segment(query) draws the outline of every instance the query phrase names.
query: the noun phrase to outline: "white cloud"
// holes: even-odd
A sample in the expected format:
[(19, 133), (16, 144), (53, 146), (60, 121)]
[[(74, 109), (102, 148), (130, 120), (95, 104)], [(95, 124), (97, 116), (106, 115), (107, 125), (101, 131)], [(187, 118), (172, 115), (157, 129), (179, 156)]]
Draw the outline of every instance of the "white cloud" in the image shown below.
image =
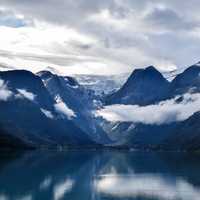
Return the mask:
[(7, 101), (12, 95), (12, 93), (8, 88), (4, 81), (5, 80), (1, 80), (0, 78), (0, 101)]
[(109, 121), (116, 122), (131, 122), (147, 124), (156, 124), (158, 125), (163, 124), (167, 124), (172, 122), (181, 121), (185, 120), (191, 116), (196, 112), (200, 111), (200, 94), (184, 94), (182, 102), (178, 103), (176, 101), (178, 97), (169, 100), (163, 101), (158, 104), (145, 106), (131, 105), (113, 105), (107, 106), (100, 110), (97, 110), (96, 113), (97, 116), (100, 116)]
[[(30, 0), (21, 2), (9, 0), (1, 0), (0, 11), (3, 10), (2, 17), (7, 16), (12, 18), (12, 27), (9, 22), (4, 20), (0, 26), (1, 37), (0, 40), (1, 45), (0, 50), (5, 50), (9, 53), (0, 55), (0, 62), (5, 63), (18, 69), (27, 69), (35, 72), (44, 69), (49, 65), (65, 74), (79, 74), (83, 73), (98, 74), (111, 74), (125, 72), (129, 72), (138, 67), (143, 67), (147, 65), (155, 65), (162, 70), (167, 71), (178, 66), (188, 65), (196, 62), (199, 58), (200, 37), (199, 36), (199, 19), (198, 0), (192, 0), (183, 4), (178, 0), (170, 1), (162, 0), (158, 2), (151, 0), (132, 1), (112, 0), (102, 0), (90, 1), (77, 0), (77, 2), (61, 0), (58, 3), (51, 0), (46, 0), (39, 2)], [(45, 13), (41, 8), (45, 7)]]
[(32, 93), (27, 91), (28, 90), (22, 89), (17, 89), (18, 93), (19, 91), (20, 96), (18, 94), (17, 97), (21, 97), (22, 97), (27, 99), (31, 101), (35, 101), (34, 100), (36, 96), (36, 95)]
[(40, 109), (43, 114), (47, 117), (51, 119), (55, 118), (54, 117), (51, 111), (49, 111), (45, 109), (42, 108)]
[(54, 105), (55, 108), (57, 112), (58, 112), (64, 115), (69, 119), (73, 119), (71, 118), (76, 117), (76, 115), (73, 110), (70, 109), (66, 104), (62, 102), (58, 102), (58, 103)]

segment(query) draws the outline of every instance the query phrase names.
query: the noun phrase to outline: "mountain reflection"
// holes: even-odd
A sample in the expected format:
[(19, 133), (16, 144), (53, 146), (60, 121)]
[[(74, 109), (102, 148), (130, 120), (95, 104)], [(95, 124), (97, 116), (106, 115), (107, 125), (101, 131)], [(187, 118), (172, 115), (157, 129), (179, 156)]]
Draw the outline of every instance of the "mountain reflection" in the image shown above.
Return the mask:
[(74, 200), (78, 199), (91, 200), (108, 200), (112, 199), (159, 200), (199, 200), (200, 194), (200, 176), (199, 172), (200, 162), (199, 156), (179, 153), (156, 153), (126, 152), (81, 152), (75, 151), (73, 152), (32, 152), (20, 154), (1, 154), (0, 159), (0, 200), (10, 200), (14, 199), (19, 200), (60, 200), (67, 199)]

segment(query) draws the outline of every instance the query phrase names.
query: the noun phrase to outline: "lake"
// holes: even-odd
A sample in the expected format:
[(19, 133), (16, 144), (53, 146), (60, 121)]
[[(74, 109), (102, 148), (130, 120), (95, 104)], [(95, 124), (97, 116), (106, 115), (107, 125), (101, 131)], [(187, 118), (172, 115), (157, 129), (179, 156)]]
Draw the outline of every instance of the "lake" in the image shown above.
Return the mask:
[(12, 153), (0, 153), (0, 200), (92, 200), (159, 200), (200, 200), (200, 155), (181, 153), (161, 153), (141, 152), (119, 151), (85, 151), (53, 152), (55, 151), (36, 151)]

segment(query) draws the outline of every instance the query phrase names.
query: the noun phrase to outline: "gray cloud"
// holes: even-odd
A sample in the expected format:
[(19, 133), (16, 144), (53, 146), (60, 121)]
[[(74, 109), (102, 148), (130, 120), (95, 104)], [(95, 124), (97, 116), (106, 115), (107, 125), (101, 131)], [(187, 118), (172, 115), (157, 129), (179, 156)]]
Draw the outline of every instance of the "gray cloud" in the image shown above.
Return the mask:
[[(10, 51), (6, 51), (0, 50), (0, 56), (6, 57), (12, 59), (20, 58), (25, 60), (36, 61), (46, 62), (50, 64), (60, 65), (60, 66), (68, 64), (69, 65), (71, 65), (78, 62), (88, 61), (93, 62), (98, 61), (98, 59), (94, 57), (84, 56), (80, 56), (71, 54), (67, 54), (63, 56), (46, 54), (27, 53), (17, 53)], [(83, 49), (87, 47), (82, 46), (78, 46), (78, 47)], [(8, 66), (9, 69), (14, 69), (14, 67), (10, 67)], [(3, 68), (7, 68), (4, 64)], [(1, 68), (1, 63), (0, 66)]]
[[(156, 65), (162, 69), (169, 67), (170, 65), (177, 66), (189, 65), (199, 60), (200, 42), (200, 20), (198, 8), (200, 4), (199, 0), (194, 0), (183, 2), (179, 0), (170, 1), (166, 0), (157, 1), (151, 0), (128, 0), (124, 2), (123, 0), (79, 0), (75, 1), (69, 0), (68, 1), (62, 0), (58, 1), (50, 0), (41, 1), (37, 0), (32, 0), (28, 1), (24, 0), (1, 0), (1, 6), (5, 8), (4, 14), (9, 13), (20, 14), (24, 15), (24, 20), (33, 21), (44, 21), (50, 24), (62, 26), (75, 30), (79, 33), (95, 39), (96, 43), (86, 43), (74, 40), (63, 42), (63, 44), (53, 43), (51, 47), (55, 54), (52, 58), (43, 56), (25, 55), (26, 59), (36, 59), (42, 61), (47, 60), (53, 64), (62, 65), (81, 64), (83, 61), (79, 56), (84, 56), (84, 62), (92, 62), (97, 60), (109, 66), (112, 61), (116, 67), (112, 67), (109, 72), (131, 71), (133, 67), (143, 66), (152, 64)], [(65, 58), (55, 55), (58, 51), (66, 54)], [(34, 23), (27, 25), (34, 27)], [(14, 55), (8, 55), (1, 55), (3, 57)], [(73, 59), (70, 54), (74, 54)]]
[(159, 27), (163, 28), (162, 27), (166, 29), (166, 31), (171, 30), (169, 31), (176, 30), (189, 30), (195, 28), (199, 26), (199, 24), (194, 22), (195, 21), (187, 21), (187, 19), (183, 19), (185, 18), (180, 16), (176, 12), (172, 10), (167, 8), (168, 9), (155, 9), (145, 17), (147, 21), (148, 21), (159, 28)]

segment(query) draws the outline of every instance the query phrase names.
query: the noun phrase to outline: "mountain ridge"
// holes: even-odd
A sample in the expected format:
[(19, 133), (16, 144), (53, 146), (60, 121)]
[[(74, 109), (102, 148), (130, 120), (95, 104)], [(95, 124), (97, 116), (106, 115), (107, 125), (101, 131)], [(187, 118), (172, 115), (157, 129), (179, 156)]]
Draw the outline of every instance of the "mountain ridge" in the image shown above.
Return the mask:
[[(184, 95), (189, 94), (191, 95), (200, 93), (200, 68), (198, 64), (195, 64), (185, 70), (185, 71), (178, 75), (170, 82), (154, 67), (150, 66), (144, 69), (135, 69), (121, 88), (110, 95), (100, 98), (92, 90), (87, 88), (80, 84), (75, 78), (68, 76), (60, 76), (48, 71), (42, 71), (35, 74), (25, 70), (16, 70), (0, 72), (0, 95), (5, 95), (0, 100), (0, 129), (4, 138), (10, 138), (10, 141), (20, 141), (19, 144), (30, 144), (37, 147), (42, 145), (53, 146), (61, 145), (74, 146), (98, 146), (98, 145), (118, 147), (122, 145), (129, 148), (156, 149), (162, 148), (167, 149), (175, 147), (178, 149), (196, 149), (200, 147), (197, 141), (200, 141), (199, 114), (197, 112), (184, 121), (158, 125), (154, 124), (149, 125), (141, 123), (124, 122), (112, 123), (95, 116), (94, 112), (108, 105), (122, 104), (123, 105), (137, 105), (139, 108), (151, 105), (159, 105), (159, 103), (175, 98), (174, 103), (178, 105), (184, 105)], [(178, 143), (176, 138), (182, 138), (182, 140)], [(182, 135), (179, 130), (182, 130)]]

